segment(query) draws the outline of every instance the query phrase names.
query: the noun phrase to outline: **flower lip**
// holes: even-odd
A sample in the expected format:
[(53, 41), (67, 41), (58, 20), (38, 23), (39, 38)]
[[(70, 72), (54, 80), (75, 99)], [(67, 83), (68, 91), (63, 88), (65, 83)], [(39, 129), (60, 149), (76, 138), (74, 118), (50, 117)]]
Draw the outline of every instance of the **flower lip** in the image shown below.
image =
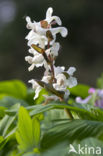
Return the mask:
[(52, 35), (56, 35), (54, 34), (60, 33), (62, 37), (66, 37), (68, 33), (67, 29), (64, 27), (59, 27), (57, 28), (51, 28), (50, 30), (52, 33)]
[(67, 72), (68, 74), (72, 76), (73, 74), (76, 70), (76, 68), (74, 67), (70, 67)]
[(52, 16), (53, 10), (54, 9), (50, 7), (50, 9), (49, 7), (46, 13), (46, 20), (50, 23), (52, 24), (52, 21), (54, 21), (59, 25), (61, 25), (62, 24), (61, 19), (57, 16)]

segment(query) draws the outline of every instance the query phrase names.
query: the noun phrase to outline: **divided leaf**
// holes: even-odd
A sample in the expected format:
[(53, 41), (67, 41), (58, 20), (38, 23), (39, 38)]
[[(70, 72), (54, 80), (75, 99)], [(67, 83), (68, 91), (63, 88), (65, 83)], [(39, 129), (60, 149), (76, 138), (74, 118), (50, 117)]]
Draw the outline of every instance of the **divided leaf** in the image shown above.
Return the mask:
[(19, 142), (19, 147), (21, 151), (28, 151), (32, 149), (39, 144), (40, 136), (40, 124), (39, 122), (35, 117), (32, 122), (32, 120), (29, 115), (29, 114), (25, 108), (24, 107), (20, 107), (19, 111), (18, 124), (18, 129), (16, 133), (16, 137), (18, 144)]
[(68, 141), (68, 142), (70, 141), (71, 143), (77, 140), (82, 140), (88, 137), (92, 137), (100, 139), (103, 141), (103, 122), (94, 121), (86, 120), (82, 120), (78, 119), (76, 120), (70, 121), (66, 120), (58, 122), (56, 122), (54, 126), (47, 130), (46, 130), (45, 134), (42, 139), (41, 142), (41, 148), (46, 150), (51, 147), (54, 146), (59, 143), (64, 141)]

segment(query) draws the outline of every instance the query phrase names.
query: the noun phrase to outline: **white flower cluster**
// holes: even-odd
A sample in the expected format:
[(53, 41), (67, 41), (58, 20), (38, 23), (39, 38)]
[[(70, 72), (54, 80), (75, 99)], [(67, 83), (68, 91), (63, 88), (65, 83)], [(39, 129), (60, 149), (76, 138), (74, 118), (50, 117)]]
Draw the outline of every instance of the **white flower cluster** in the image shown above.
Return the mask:
[[(55, 67), (55, 62), (57, 55), (58, 57), (58, 52), (60, 48), (60, 44), (57, 42), (56, 41), (56, 34), (59, 33), (60, 33), (62, 37), (66, 37), (66, 36), (68, 33), (67, 29), (64, 27), (59, 27), (61, 26), (54, 28), (53, 26), (57, 24), (59, 25), (63, 24), (62, 23), (59, 17), (55, 16), (52, 16), (53, 10), (52, 8), (48, 8), (47, 12), (46, 13), (46, 18), (43, 20), (39, 22), (31, 21), (30, 17), (26, 17), (27, 24), (27, 28), (31, 30), (30, 31), (26, 38), (28, 41), (28, 46), (30, 47), (29, 52), (33, 56), (26, 56), (25, 59), (30, 65), (31, 66), (27, 69), (30, 71), (34, 69), (34, 67), (37, 67), (44, 66), (45, 70), (45, 72), (41, 82), (51, 85), (53, 89), (52, 88), (53, 92), (54, 90), (53, 95), (50, 96), (56, 100), (61, 98), (59, 96), (61, 92), (64, 93), (62, 98), (64, 99), (68, 98), (69, 92), (70, 91), (66, 88), (68, 87), (70, 88), (78, 84), (76, 78), (73, 77), (73, 73), (77, 70), (73, 67), (71, 67), (66, 71), (65, 72), (65, 67)], [(33, 79), (28, 82), (33, 84), (32, 85), (35, 90), (35, 95), (34, 99), (36, 99), (38, 97), (41, 90), (43, 86), (38, 83), (35, 79)]]

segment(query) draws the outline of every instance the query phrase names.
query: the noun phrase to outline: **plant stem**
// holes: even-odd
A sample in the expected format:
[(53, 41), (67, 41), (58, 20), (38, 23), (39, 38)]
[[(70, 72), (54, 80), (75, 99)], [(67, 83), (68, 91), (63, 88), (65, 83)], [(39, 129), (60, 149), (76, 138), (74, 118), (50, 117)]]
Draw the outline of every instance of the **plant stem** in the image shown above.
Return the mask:
[(74, 119), (72, 114), (69, 109), (65, 108), (64, 109), (64, 110), (70, 119)]
[[(55, 75), (54, 70), (53, 59), (50, 54), (48, 57), (45, 52), (45, 51), (41, 54), (43, 54), (44, 58), (50, 66), (51, 67), (52, 79), (52, 84), (53, 82), (56, 83)], [(64, 109), (66, 113), (70, 119), (74, 119), (72, 114), (69, 109), (65, 108)], [(50, 41), (48, 41), (48, 50), (50, 47)], [(65, 100), (63, 99), (61, 100), (65, 102)]]
[[(56, 84), (56, 81), (54, 71), (53, 58), (52, 60), (51, 55), (47, 56), (49, 57), (51, 70), (54, 83), (55, 82)], [(50, 41), (48, 41), (48, 50), (50, 47)]]

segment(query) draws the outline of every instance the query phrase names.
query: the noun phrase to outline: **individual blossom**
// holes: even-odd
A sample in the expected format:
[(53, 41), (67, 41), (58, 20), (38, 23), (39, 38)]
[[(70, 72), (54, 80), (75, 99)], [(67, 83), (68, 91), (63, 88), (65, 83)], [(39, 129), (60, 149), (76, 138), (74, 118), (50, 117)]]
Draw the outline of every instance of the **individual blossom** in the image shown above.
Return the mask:
[(55, 61), (55, 59), (58, 55), (59, 50), (60, 48), (60, 44), (57, 42), (55, 42), (50, 48), (45, 51), (45, 52), (47, 55), (48, 57), (49, 55), (54, 59)]
[(89, 96), (84, 99), (80, 98), (82, 97), (77, 97), (76, 100), (77, 104), (78, 103), (84, 104), (91, 103), (92, 97), (94, 101), (94, 106), (98, 107), (103, 108), (103, 89), (99, 89), (91, 88), (88, 90)]
[(45, 69), (47, 67), (47, 63), (42, 55), (43, 54), (38, 53), (35, 49), (34, 51), (31, 47), (31, 49), (29, 49), (29, 53), (30, 53), (34, 56), (26, 56), (25, 59), (30, 65), (31, 66), (27, 69), (30, 71), (34, 69), (34, 67), (40, 67), (44, 65)]
[(67, 90), (67, 87), (71, 88), (77, 85), (77, 80), (74, 76), (73, 78), (73, 73), (77, 70), (73, 67), (71, 67), (66, 71), (65, 72), (65, 67), (61, 66), (63, 67), (58, 66), (58, 67), (53, 68), (55, 69), (55, 77), (56, 81), (53, 85), (53, 86), (56, 90), (60, 90), (65, 92), (65, 100), (67, 98), (70, 93), (69, 94), (69, 90)]
[(35, 92), (34, 100), (38, 97), (40, 92), (42, 88), (34, 79), (27, 81), (32, 84), (32, 88), (36, 91)]

